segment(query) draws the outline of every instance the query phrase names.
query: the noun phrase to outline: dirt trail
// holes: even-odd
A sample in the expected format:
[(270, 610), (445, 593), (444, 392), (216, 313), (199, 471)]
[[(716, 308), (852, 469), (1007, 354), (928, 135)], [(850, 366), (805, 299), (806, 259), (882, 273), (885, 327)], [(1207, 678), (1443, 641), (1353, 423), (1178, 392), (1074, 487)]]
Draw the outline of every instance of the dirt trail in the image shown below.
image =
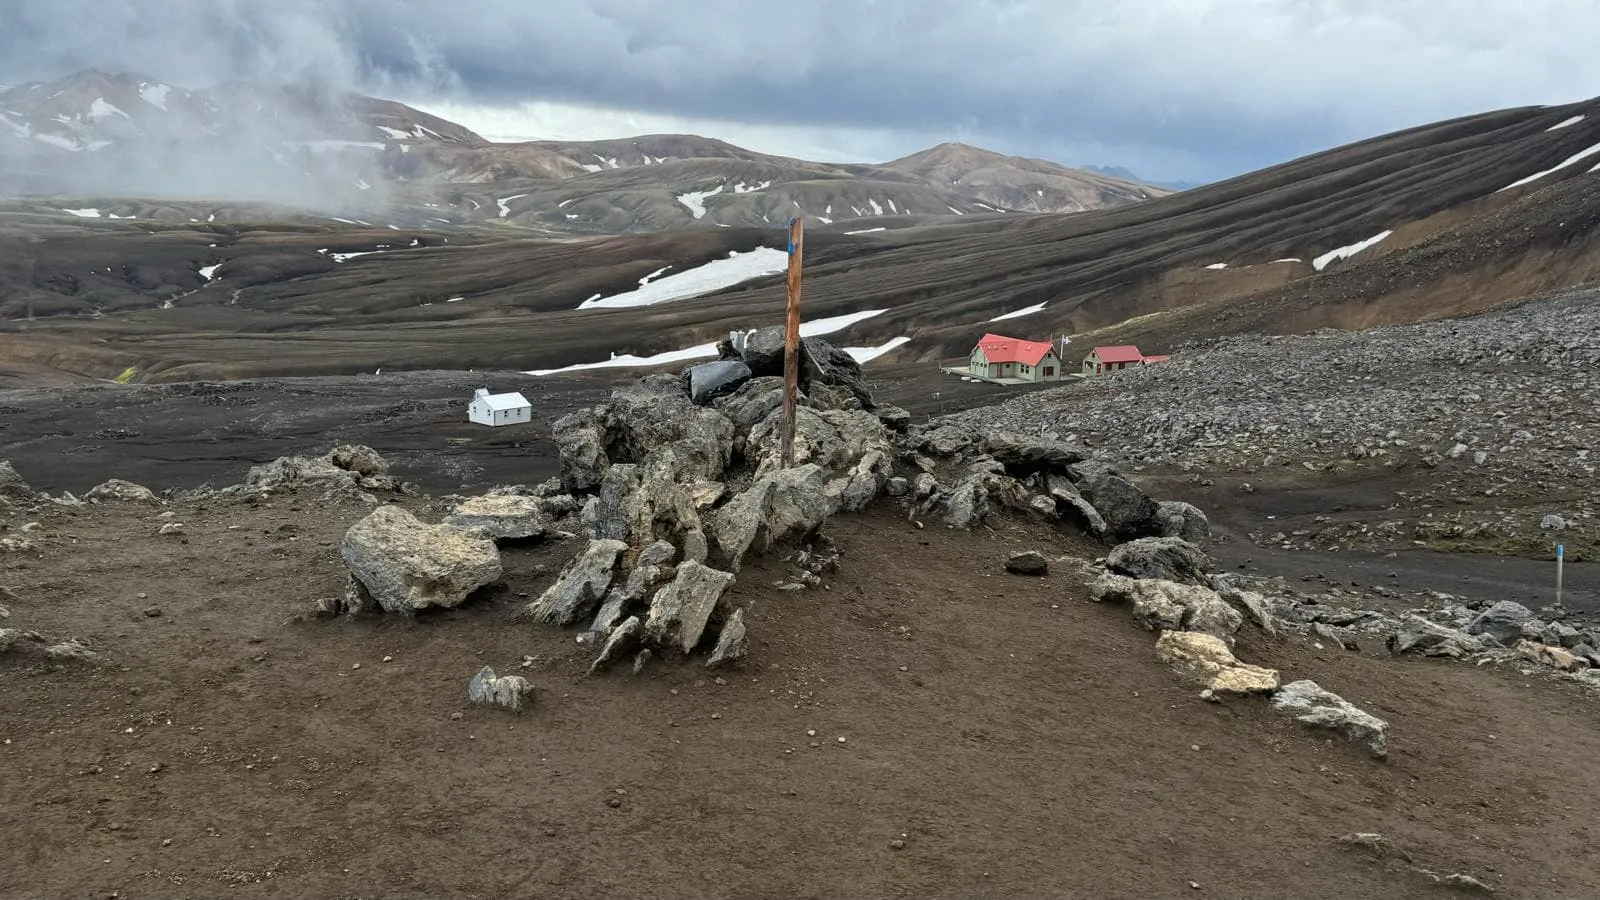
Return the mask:
[[(846, 557), (831, 590), (791, 594), (769, 587), (779, 573), (771, 561), (743, 571), (733, 598), (749, 609), (753, 654), (742, 668), (719, 673), (657, 662), (645, 675), (582, 676), (592, 649), (553, 629), (511, 621), (510, 614), (548, 582), (570, 545), (508, 551), (506, 588), (455, 612), (408, 621), (296, 621), (316, 597), (340, 590), (336, 539), (365, 509), (286, 498), (258, 507), (217, 503), (175, 509), (188, 537), (156, 536), (155, 509), (115, 506), (45, 515), (37, 557), (8, 556), (2, 579), (18, 593), (7, 625), (87, 638), (106, 655), (106, 665), (53, 669), (0, 661), (0, 774), (11, 800), (0, 809), (0, 893), (8, 897), (360, 896), (1357, 897), (1451, 896), (1401, 867), (1340, 847), (1333, 838), (1349, 831), (1380, 831), (1432, 870), (1475, 874), (1511, 897), (1592, 897), (1600, 890), (1586, 799), (1600, 793), (1600, 724), (1571, 687), (1500, 670), (1319, 651), (1304, 643), (1246, 636), (1239, 655), (1321, 683), (1392, 722), (1391, 759), (1377, 763), (1248, 701), (1208, 705), (1153, 657), (1154, 636), (1133, 627), (1126, 610), (1093, 604), (1066, 563), (1042, 580), (1004, 575), (999, 564), (1013, 548), (1091, 555), (1077, 540), (1013, 522), (973, 535), (913, 527), (886, 510), (831, 525)], [(468, 707), (464, 685), (481, 664), (530, 676), (539, 691), (522, 716)]]

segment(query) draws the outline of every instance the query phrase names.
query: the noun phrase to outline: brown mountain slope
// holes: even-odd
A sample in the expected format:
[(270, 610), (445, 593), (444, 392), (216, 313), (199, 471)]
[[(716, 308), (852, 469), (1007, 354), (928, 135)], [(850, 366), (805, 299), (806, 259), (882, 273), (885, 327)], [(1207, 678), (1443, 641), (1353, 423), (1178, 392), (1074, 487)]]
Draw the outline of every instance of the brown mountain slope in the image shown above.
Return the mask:
[[(905, 336), (887, 360), (931, 360), (963, 353), (985, 329), (1036, 339), (1093, 332), (1093, 338), (1139, 337), (1153, 352), (1200, 331), (1290, 330), (1465, 313), (1529, 291), (1600, 276), (1600, 187), (1587, 156), (1511, 190), (1500, 190), (1587, 153), (1600, 142), (1600, 117), (1552, 128), (1600, 107), (1591, 102), (1570, 107), (1504, 110), (1402, 132), (1322, 153), (1221, 184), (1129, 206), (1075, 216), (957, 216), (864, 235), (856, 225), (814, 229), (807, 237), (805, 300), (808, 319), (876, 312), (835, 334), (847, 346), (877, 346)], [(644, 356), (703, 344), (734, 328), (779, 320), (783, 278), (769, 274), (702, 297), (631, 308), (578, 309), (583, 300), (629, 291), (662, 269), (678, 274), (736, 251), (782, 246), (782, 228), (722, 228), (635, 238), (506, 241), (486, 232), (435, 242), (425, 232), (194, 226), (175, 228), (82, 219), (34, 244), (11, 240), (7, 257), (33, 259), (30, 290), (66, 293), (96, 272), (102, 291), (114, 292), (104, 273), (152, 307), (156, 291), (139, 286), (165, 273), (195, 290), (169, 309), (86, 320), (12, 322), (1, 345), (11, 356), (107, 378), (133, 366), (141, 378), (368, 371), (381, 366), (550, 368), (607, 360), (612, 353)], [(121, 269), (158, 241), (171, 261), (162, 271), (124, 274)], [(335, 263), (318, 250), (369, 251), (384, 251)], [(626, 178), (631, 170), (593, 173), (584, 178)], [(221, 265), (203, 286), (195, 270)], [(1033, 309), (998, 324), (990, 318)]]

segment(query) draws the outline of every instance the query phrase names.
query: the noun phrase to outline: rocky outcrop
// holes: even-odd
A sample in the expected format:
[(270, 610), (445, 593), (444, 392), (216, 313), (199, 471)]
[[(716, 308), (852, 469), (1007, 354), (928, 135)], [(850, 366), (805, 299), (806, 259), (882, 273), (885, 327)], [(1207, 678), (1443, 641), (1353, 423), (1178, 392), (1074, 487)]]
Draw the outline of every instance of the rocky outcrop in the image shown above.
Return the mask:
[(1405, 618), (1399, 628), (1387, 638), (1386, 645), (1392, 654), (1412, 654), (1434, 657), (1462, 658), (1482, 652), (1485, 648), (1484, 642), (1473, 635), (1435, 623), (1416, 615), (1410, 615)]
[[(359, 588), (386, 612), (410, 613), (430, 608), (459, 606), (471, 593), (501, 577), (501, 563), (498, 550), (488, 532), (449, 525), (426, 525), (410, 513), (394, 506), (382, 506), (349, 528), (340, 545), (341, 554)], [(358, 598), (351, 606), (358, 608), (363, 605)]]
[(119, 502), (156, 503), (160, 500), (149, 488), (120, 479), (110, 479), (88, 491), (84, 496), (84, 500), (99, 502), (113, 501)]
[(1097, 461), (1086, 461), (1067, 467), (1067, 474), (1082, 495), (1105, 520), (1110, 534), (1121, 540), (1130, 540), (1162, 533), (1163, 527), (1159, 518), (1160, 506), (1111, 465)]
[(387, 462), (375, 451), (362, 445), (339, 445), (320, 457), (286, 456), (250, 469), (243, 485), (216, 492), (220, 494), (239, 493), (266, 493), (292, 491), (308, 488), (322, 489), (324, 499), (353, 499), (371, 503), (378, 502), (370, 492), (401, 492), (403, 487), (399, 480), (389, 474)]
[(444, 524), (465, 528), (482, 528), (497, 540), (543, 538), (556, 531), (549, 502), (543, 498), (535, 496), (493, 494), (469, 498), (456, 505), (445, 517)]
[(643, 626), (643, 634), (654, 646), (674, 648), (684, 654), (692, 653), (699, 644), (713, 615), (717, 611), (723, 595), (736, 579), (732, 573), (717, 570), (689, 560), (680, 566), (673, 581), (657, 593), (651, 602), (648, 617)]
[(613, 581), (619, 560), (629, 546), (620, 540), (594, 539), (568, 565), (557, 580), (541, 596), (526, 607), (525, 614), (537, 621), (558, 626), (568, 626), (596, 612)]
[(1332, 730), (1351, 742), (1362, 745), (1373, 758), (1386, 758), (1388, 723), (1358, 708), (1338, 695), (1324, 689), (1314, 681), (1301, 680), (1285, 685), (1272, 695), (1271, 704), (1274, 708), (1294, 716), (1297, 721), (1312, 727)]
[(1162, 580), (1209, 587), (1210, 580), (1207, 574), (1211, 564), (1204, 551), (1179, 537), (1139, 538), (1115, 547), (1107, 557), (1106, 565), (1113, 572), (1133, 578)]
[(1499, 601), (1480, 613), (1468, 626), (1467, 633), (1471, 635), (1485, 635), (1505, 646), (1512, 646), (1525, 637), (1537, 638), (1544, 627), (1533, 612), (1523, 605), (1510, 601)]
[(1269, 694), (1279, 688), (1278, 671), (1239, 662), (1221, 639), (1211, 635), (1184, 631), (1164, 631), (1157, 640), (1157, 658), (1216, 694), (1255, 695)]
[(1148, 631), (1181, 630), (1205, 633), (1230, 643), (1243, 623), (1243, 616), (1209, 588), (1159, 579), (1134, 579), (1111, 572), (1101, 576), (1091, 587), (1091, 599), (1100, 602), (1126, 603), (1130, 605), (1134, 621)]

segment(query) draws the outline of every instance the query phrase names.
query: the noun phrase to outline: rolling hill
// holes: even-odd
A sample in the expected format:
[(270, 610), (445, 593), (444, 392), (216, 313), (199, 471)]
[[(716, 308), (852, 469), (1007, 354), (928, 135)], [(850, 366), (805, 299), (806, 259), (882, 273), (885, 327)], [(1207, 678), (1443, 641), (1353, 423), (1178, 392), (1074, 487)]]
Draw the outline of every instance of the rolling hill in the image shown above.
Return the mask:
[[(1348, 145), (1175, 196), (1079, 214), (882, 215), (807, 230), (805, 308), (807, 321), (845, 322), (832, 338), (868, 356), (887, 347), (883, 361), (921, 364), (964, 353), (982, 331), (1004, 328), (1022, 338), (1138, 343), (1162, 352), (1193, 338), (1264, 330), (1265, 333), (1368, 326), (1463, 314), (1600, 275), (1600, 103), (1491, 111)], [(13, 204), (0, 214), (5, 314), (0, 349), (11, 361), (106, 379), (132, 370), (135, 380), (368, 372), (381, 367), (556, 369), (643, 361), (682, 363), (730, 330), (780, 320), (784, 234), (777, 222), (576, 239), (478, 227), (450, 231), (325, 223), (168, 222), (67, 217), (41, 203)], [(700, 160), (617, 167), (568, 178), (624, 181), (670, 165), (692, 169)], [(946, 177), (944, 151), (899, 170), (908, 180)], [(737, 193), (738, 185), (765, 178), (756, 159), (727, 163), (755, 167), (735, 180), (733, 195), (756, 203), (767, 189)]]
[(1170, 191), (1040, 160), (1014, 158), (971, 147), (949, 144), (887, 164), (826, 164), (764, 154), (694, 135), (655, 135), (582, 142), (493, 143), (462, 126), (396, 102), (308, 86), (275, 86), (235, 81), (192, 92), (139, 75), (84, 71), (57, 81), (29, 83), (0, 91), (0, 193), (69, 196), (56, 209), (113, 209), (118, 216), (173, 222), (245, 217), (263, 199), (293, 208), (290, 221), (349, 221), (441, 230), (488, 223), (523, 227), (543, 233), (620, 233), (696, 227), (768, 225), (800, 214), (816, 225), (880, 214), (921, 218), (1002, 212), (1073, 212), (1135, 202)]

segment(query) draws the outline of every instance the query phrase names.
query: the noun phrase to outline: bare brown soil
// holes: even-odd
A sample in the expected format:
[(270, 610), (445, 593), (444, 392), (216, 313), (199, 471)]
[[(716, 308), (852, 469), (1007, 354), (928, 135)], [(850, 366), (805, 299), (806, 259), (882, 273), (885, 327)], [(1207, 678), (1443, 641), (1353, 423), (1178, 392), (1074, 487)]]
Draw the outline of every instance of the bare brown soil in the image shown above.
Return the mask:
[[(1449, 897), (1415, 872), (1335, 843), (1344, 832), (1379, 831), (1431, 871), (1474, 874), (1510, 897), (1590, 897), (1600, 890), (1591, 799), (1600, 789), (1600, 724), (1571, 687), (1496, 670), (1314, 650), (1309, 644), (1246, 635), (1239, 655), (1321, 683), (1392, 722), (1391, 759), (1377, 763), (1248, 701), (1209, 705), (1154, 658), (1153, 635), (1135, 629), (1125, 610), (1091, 604), (1070, 563), (1039, 580), (1004, 575), (1000, 564), (1011, 549), (1089, 556), (1077, 539), (1012, 522), (974, 535), (914, 527), (887, 508), (830, 526), (846, 557), (829, 590), (791, 594), (770, 587), (782, 564), (771, 559), (742, 573), (732, 599), (748, 610), (754, 646), (742, 667), (718, 673), (658, 660), (642, 675), (583, 676), (591, 650), (566, 633), (511, 620), (515, 610), (546, 584), (570, 545), (507, 550), (505, 585), (453, 612), (411, 620), (323, 621), (302, 618), (315, 598), (341, 589), (336, 539), (365, 509), (296, 497), (257, 507), (218, 503), (172, 509), (188, 535), (158, 537), (156, 508), (115, 505), (43, 515), (37, 555), (6, 555), (0, 579), (17, 593), (7, 625), (91, 641), (105, 662), (57, 668), (13, 657), (0, 662), (0, 776), (9, 801), (0, 808), (0, 893), (8, 897), (503, 897), (998, 896), (1169, 897)], [(539, 691), (522, 716), (468, 706), (465, 682), (483, 664), (529, 676)]]

